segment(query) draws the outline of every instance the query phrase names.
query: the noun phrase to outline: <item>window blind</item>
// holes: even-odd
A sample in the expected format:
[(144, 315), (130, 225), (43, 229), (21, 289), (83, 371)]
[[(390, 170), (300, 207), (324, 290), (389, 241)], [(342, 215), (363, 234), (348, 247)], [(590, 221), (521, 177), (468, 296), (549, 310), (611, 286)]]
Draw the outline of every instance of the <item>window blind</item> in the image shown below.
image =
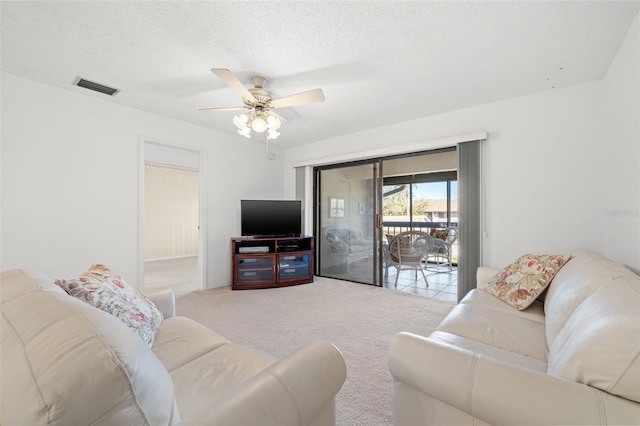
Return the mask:
[(458, 274), (458, 302), (462, 299), (468, 292), (476, 286), (476, 275), (477, 269), (481, 264), (481, 193), (482, 189), (481, 172), (481, 144), (484, 140), (476, 140), (458, 144), (458, 186), (459, 208), (459, 235), (458, 239), (459, 249)]

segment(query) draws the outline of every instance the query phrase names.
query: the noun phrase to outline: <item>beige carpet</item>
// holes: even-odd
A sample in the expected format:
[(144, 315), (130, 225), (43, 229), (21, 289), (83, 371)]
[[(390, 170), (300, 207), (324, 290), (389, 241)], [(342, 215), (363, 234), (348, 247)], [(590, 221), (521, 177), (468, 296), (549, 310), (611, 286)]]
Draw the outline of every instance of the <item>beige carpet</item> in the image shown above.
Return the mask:
[(316, 277), (314, 283), (291, 287), (273, 289), (232, 291), (229, 287), (193, 292), (177, 300), (177, 314), (189, 317), (209, 327), (234, 342), (246, 345), (280, 359), (307, 344), (317, 340), (326, 340), (336, 345), (344, 355), (348, 371), (346, 381), (336, 399), (337, 424), (344, 426), (359, 425), (368, 426), (392, 424), (392, 380), (387, 363), (387, 356), (392, 337), (400, 331), (408, 331), (423, 335), (430, 333), (453, 307), (453, 303), (356, 283)]

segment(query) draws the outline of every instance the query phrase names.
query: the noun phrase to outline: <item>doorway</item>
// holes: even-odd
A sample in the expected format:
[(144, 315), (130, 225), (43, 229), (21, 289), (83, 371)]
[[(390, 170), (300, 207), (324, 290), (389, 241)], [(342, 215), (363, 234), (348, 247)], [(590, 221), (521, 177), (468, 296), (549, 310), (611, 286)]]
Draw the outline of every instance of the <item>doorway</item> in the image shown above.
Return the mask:
[(203, 249), (204, 245), (201, 223), (203, 201), (201, 152), (195, 149), (150, 141), (144, 141), (142, 146), (144, 163), (142, 167), (141, 189), (143, 202), (141, 208), (141, 237), (142, 281), (144, 288), (163, 287), (170, 287), (178, 297), (195, 290), (203, 289), (204, 277)]

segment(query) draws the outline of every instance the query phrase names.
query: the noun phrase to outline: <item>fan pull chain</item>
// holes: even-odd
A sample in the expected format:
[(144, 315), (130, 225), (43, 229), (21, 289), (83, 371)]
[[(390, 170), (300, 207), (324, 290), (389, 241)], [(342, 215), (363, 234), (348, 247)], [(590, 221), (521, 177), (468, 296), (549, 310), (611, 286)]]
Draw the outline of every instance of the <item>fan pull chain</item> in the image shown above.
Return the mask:
[(267, 156), (269, 160), (275, 160), (276, 156), (276, 154), (272, 152), (270, 152), (269, 147), (269, 138), (267, 134), (266, 144), (266, 148)]

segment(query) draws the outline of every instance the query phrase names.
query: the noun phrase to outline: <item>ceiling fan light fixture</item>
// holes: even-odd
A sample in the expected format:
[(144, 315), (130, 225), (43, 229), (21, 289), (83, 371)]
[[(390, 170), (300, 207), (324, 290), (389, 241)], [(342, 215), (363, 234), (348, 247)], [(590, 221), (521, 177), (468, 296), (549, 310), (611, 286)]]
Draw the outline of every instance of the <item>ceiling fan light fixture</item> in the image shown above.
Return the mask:
[(271, 115), (269, 115), (266, 120), (268, 128), (271, 130), (276, 130), (281, 127), (281, 122), (279, 118)]
[(266, 131), (268, 127), (267, 122), (265, 119), (260, 116), (258, 116), (251, 121), (251, 128), (255, 131), (259, 133)]
[(252, 130), (258, 133), (262, 133), (268, 130), (268, 139), (275, 139), (281, 134), (276, 130), (282, 125), (280, 118), (276, 116), (270, 115), (268, 111), (262, 110), (257, 111), (254, 109), (246, 113), (244, 113), (234, 116), (233, 121), (234, 125), (238, 128), (238, 133), (250, 139)]
[(275, 129), (269, 129), (268, 132), (268, 138), (266, 139), (275, 139), (281, 134)]
[(239, 129), (238, 132), (241, 135), (246, 136), (244, 137), (249, 138), (251, 137), (250, 132), (251, 134), (251, 130), (250, 128), (245, 126), (243, 129)]
[(247, 128), (247, 124), (249, 120), (249, 118), (247, 114), (240, 114), (233, 117), (233, 123), (241, 130)]

